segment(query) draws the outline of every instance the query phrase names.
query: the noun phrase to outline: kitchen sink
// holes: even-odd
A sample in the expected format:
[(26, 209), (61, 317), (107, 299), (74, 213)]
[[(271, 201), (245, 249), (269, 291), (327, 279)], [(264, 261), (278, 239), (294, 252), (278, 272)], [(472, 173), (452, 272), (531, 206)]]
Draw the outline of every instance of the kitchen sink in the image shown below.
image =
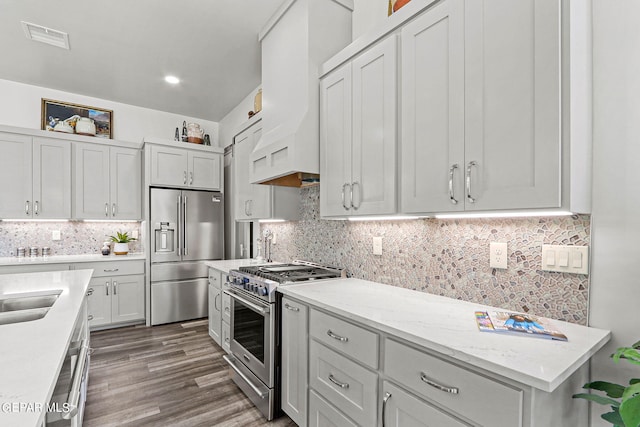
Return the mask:
[(43, 318), (59, 297), (61, 290), (43, 291), (5, 295), (0, 295), (0, 325), (25, 322)]

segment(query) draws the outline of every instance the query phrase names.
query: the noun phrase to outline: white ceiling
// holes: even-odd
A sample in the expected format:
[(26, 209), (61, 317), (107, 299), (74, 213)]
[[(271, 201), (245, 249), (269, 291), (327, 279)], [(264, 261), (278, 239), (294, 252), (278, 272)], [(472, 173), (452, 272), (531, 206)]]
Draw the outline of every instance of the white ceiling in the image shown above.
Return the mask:
[[(103, 3), (83, 0), (0, 0), (0, 78), (214, 121), (219, 121), (246, 96), (260, 84), (261, 61), (258, 33), (283, 0), (110, 0)], [(29, 40), (25, 37), (20, 21), (26, 21), (68, 33), (71, 49), (67, 50)], [(176, 75), (182, 81), (176, 87), (163, 82), (166, 74)]]

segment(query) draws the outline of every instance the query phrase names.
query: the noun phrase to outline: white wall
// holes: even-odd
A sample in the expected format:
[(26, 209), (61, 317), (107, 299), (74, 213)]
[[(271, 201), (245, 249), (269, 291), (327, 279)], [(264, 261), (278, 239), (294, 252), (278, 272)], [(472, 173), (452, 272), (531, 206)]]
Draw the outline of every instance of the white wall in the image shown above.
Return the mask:
[(248, 114), (249, 111), (254, 111), (254, 98), (260, 86), (258, 86), (255, 90), (251, 91), (242, 101), (219, 122), (219, 128), (220, 146), (225, 147), (229, 145), (233, 142), (233, 137), (239, 132), (241, 125), (249, 119)]
[(356, 39), (382, 22), (388, 17), (388, 0), (354, 0), (354, 10), (352, 16), (352, 40)]
[[(640, 3), (636, 0), (620, 0), (613, 3), (603, 0), (593, 0), (594, 82), (594, 168), (592, 230), (592, 250), (590, 312), (590, 325), (612, 331), (612, 341), (592, 359), (592, 380), (608, 380), (626, 384), (629, 378), (640, 378), (640, 367), (623, 362), (616, 364), (608, 356), (618, 347), (631, 345), (640, 339), (639, 317), (640, 283), (638, 271), (634, 268), (640, 259), (640, 166), (640, 56), (637, 51), (640, 44)], [(599, 418), (609, 407), (592, 405), (592, 426), (611, 426)]]
[(140, 107), (110, 101), (52, 89), (24, 84), (6, 80), (0, 80), (0, 92), (2, 101), (0, 105), (0, 124), (19, 127), (37, 129), (41, 129), (41, 97), (66, 102), (92, 106), (113, 111), (113, 138), (118, 140), (135, 142), (140, 141), (145, 137), (155, 137), (167, 139), (173, 139), (176, 127), (182, 128), (182, 121), (198, 123), (212, 137), (212, 145), (218, 145), (218, 123)]

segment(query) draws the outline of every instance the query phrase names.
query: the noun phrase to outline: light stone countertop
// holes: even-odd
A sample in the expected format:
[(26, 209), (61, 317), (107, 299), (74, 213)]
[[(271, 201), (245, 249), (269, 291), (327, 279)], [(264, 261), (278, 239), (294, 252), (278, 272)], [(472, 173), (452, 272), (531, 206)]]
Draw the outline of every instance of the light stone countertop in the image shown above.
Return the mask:
[[(218, 270), (226, 274), (231, 270), (237, 269), (243, 266), (248, 266), (263, 265), (268, 263), (264, 260), (259, 261), (255, 259), (236, 259), (234, 260), (227, 260), (205, 261), (204, 264), (211, 268)], [(272, 264), (276, 264), (274, 261)]]
[(310, 284), (278, 286), (279, 292), (328, 311), (437, 352), (452, 360), (488, 371), (547, 392), (552, 392), (606, 343), (610, 337), (609, 331), (553, 320), (559, 330), (569, 338), (567, 342), (522, 336), (506, 335), (479, 331), (475, 319), (474, 312), (480, 310), (505, 310), (359, 279), (329, 279)]
[(73, 328), (86, 294), (92, 270), (82, 270), (0, 275), (0, 295), (26, 292), (50, 290), (63, 290), (44, 318), (21, 323), (0, 325), (0, 341), (2, 348), (0, 355), (0, 426), (39, 426), (44, 418), (44, 412), (26, 409), (19, 410), (15, 405), (26, 404), (38, 405), (44, 409), (51, 396), (69, 344), (72, 336)]
[(8, 266), (50, 264), (81, 263), (86, 262), (117, 261), (140, 260), (145, 260), (146, 256), (145, 253), (130, 253), (126, 255), (113, 255), (104, 256), (101, 254), (65, 255), (59, 255), (31, 257), (27, 256), (22, 258), (14, 257), (0, 257), (0, 266)]

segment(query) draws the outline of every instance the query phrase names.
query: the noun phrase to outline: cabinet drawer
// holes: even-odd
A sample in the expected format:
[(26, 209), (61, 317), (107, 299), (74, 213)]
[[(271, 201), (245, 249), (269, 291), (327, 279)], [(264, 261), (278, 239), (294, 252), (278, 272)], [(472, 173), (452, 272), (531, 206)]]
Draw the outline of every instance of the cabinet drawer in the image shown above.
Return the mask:
[(313, 340), (310, 343), (310, 386), (322, 395), (335, 406), (359, 424), (365, 426), (375, 426), (377, 417), (377, 374), (363, 367), (323, 345)]
[(224, 350), (229, 354), (231, 354), (230, 343), (230, 324), (227, 322), (223, 321), (222, 323), (221, 338), (221, 345)]
[[(501, 427), (514, 427), (522, 425), (523, 411), (523, 391), (519, 390), (470, 371), (395, 341), (387, 339), (385, 343), (384, 371), (386, 375), (426, 398), (447, 407), (453, 412), (472, 420), (482, 426)], [(457, 390), (457, 394), (439, 389), (437, 385)]]
[(231, 297), (223, 292), (222, 295), (222, 320), (230, 324), (230, 315)]
[(378, 342), (379, 338), (377, 334), (347, 322), (340, 319), (312, 309), (310, 317), (310, 335), (317, 340), (331, 347), (343, 352), (354, 359), (374, 369), (378, 368)]
[(94, 271), (92, 277), (118, 276), (119, 275), (133, 275), (144, 274), (144, 261), (140, 260), (141, 261), (120, 261), (98, 262), (82, 263), (74, 264), (76, 270), (85, 269), (93, 269)]
[(309, 427), (357, 427), (357, 425), (350, 420), (312, 390), (311, 389), (309, 397)]

